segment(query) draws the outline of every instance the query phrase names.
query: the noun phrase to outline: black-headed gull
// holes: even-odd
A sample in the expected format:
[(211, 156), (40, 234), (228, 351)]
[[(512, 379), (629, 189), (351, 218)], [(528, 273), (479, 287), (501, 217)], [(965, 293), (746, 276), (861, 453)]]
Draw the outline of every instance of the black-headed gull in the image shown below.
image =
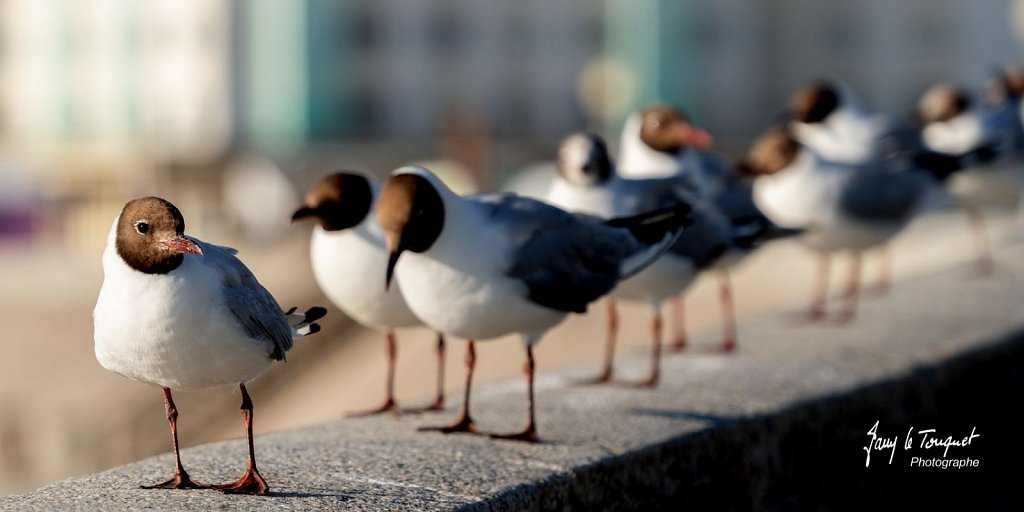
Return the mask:
[(294, 337), (316, 333), (320, 327), (313, 322), (327, 313), (323, 308), (310, 308), (305, 314), (285, 313), (230, 248), (212, 245), (184, 235), (184, 218), (174, 204), (156, 197), (142, 197), (127, 203), (111, 228), (103, 258), (104, 280), (94, 312), (95, 357), (103, 367), (131, 379), (162, 387), (176, 457), (175, 476), (168, 481), (144, 488), (197, 488), (210, 487), (192, 480), (181, 464), (177, 435), (177, 411), (170, 390), (194, 390), (238, 384), (242, 397), (241, 410), (246, 431), (249, 457), (246, 472), (237, 481), (213, 487), (232, 493), (265, 494), (270, 489), (255, 465), (252, 432), (253, 405), (245, 385), (275, 361), (283, 361)]
[[(884, 114), (870, 111), (864, 107), (850, 87), (844, 84), (825, 80), (818, 80), (801, 87), (791, 97), (786, 114), (789, 128), (796, 139), (824, 160), (852, 165), (854, 169), (869, 166), (894, 152), (906, 149), (907, 141), (900, 138), (903, 134), (896, 123)], [(892, 257), (888, 244), (883, 244), (877, 249), (880, 265), (878, 281), (874, 288), (879, 293), (886, 293), (891, 285), (891, 273)]]
[(963, 166), (960, 162), (972, 159), (973, 155), (950, 156), (948, 161), (936, 161), (939, 157), (930, 154), (932, 167), (897, 168), (895, 162), (879, 161), (861, 166), (825, 161), (799, 142), (788, 128), (778, 127), (769, 130), (754, 142), (741, 168), (754, 177), (754, 198), (760, 208), (777, 226), (803, 231), (802, 242), (819, 253), (819, 274), (809, 313), (811, 321), (824, 317), (829, 259), (831, 252), (848, 251), (852, 257), (841, 320), (846, 321), (854, 317), (859, 291), (861, 252), (885, 242), (902, 230), (925, 203), (932, 192), (941, 192), (937, 182)]
[(692, 148), (708, 148), (714, 140), (707, 132), (693, 125), (683, 111), (667, 104), (659, 103), (642, 108), (628, 116), (624, 124), (620, 142), (619, 171), (623, 176), (636, 178), (669, 177), (680, 173), (681, 160), (700, 157)]
[(877, 159), (884, 150), (883, 142), (892, 130), (892, 123), (885, 115), (867, 110), (847, 86), (827, 81), (814, 81), (797, 90), (791, 98), (787, 114), (789, 118), (789, 127), (797, 140), (826, 160), (850, 164), (860, 164)]
[[(1013, 101), (1007, 104), (990, 108), (982, 104), (967, 90), (956, 85), (943, 83), (931, 87), (922, 95), (915, 112), (922, 145), (929, 150), (945, 154), (961, 154), (989, 145), (995, 147), (1005, 154), (1011, 154), (1018, 137)], [(1017, 193), (1024, 184), (1017, 166), (1013, 164), (1008, 166), (992, 165), (995, 161), (989, 161), (961, 172), (950, 184), (950, 190), (967, 216), (975, 242), (977, 270), (983, 274), (991, 273), (993, 266), (992, 251), (980, 207), (989, 203), (993, 194)]]
[(612, 378), (615, 345), (618, 327), (616, 299), (644, 302), (650, 307), (653, 359), (650, 374), (641, 384), (654, 385), (658, 381), (662, 318), (661, 311), (664, 301), (682, 293), (693, 283), (699, 272), (712, 264), (733, 245), (733, 226), (723, 214), (711, 205), (703, 202), (694, 192), (694, 186), (685, 174), (662, 178), (636, 179), (620, 177), (610, 158), (604, 142), (598, 135), (578, 133), (566, 138), (559, 147), (558, 169), (547, 194), (547, 202), (570, 211), (598, 216), (607, 219), (632, 215), (681, 202), (688, 202), (693, 208), (690, 214), (693, 223), (686, 228), (664, 256), (643, 271), (619, 284), (607, 299), (607, 338), (603, 372), (593, 381), (598, 383), (609, 382)]
[[(380, 284), (385, 276), (387, 257), (383, 233), (373, 212), (380, 185), (362, 174), (342, 172), (325, 176), (311, 186), (305, 198), (304, 205), (294, 212), (292, 221), (310, 219), (316, 222), (311, 239), (311, 260), (315, 278), (321, 289), (335, 306), (362, 325), (384, 332), (388, 350), (388, 365), (385, 402), (381, 406), (364, 414), (398, 410), (394, 395), (395, 367), (397, 350), (394, 329), (404, 327), (418, 326), (423, 324), (406, 305), (397, 282), (387, 291)], [(425, 410), (442, 409), (444, 396), (443, 369), (445, 342), (443, 334), (438, 333), (437, 342), (438, 373), (435, 399)]]
[(529, 422), (523, 432), (499, 437), (531, 441), (537, 440), (533, 398), (534, 346), (547, 331), (573, 312), (584, 313), (588, 304), (611, 291), (619, 281), (638, 272), (657, 259), (672, 244), (682, 227), (689, 207), (685, 204), (630, 218), (607, 221), (567, 212), (541, 201), (510, 194), (458, 196), (429, 171), (418, 167), (403, 167), (384, 183), (376, 210), (390, 250), (388, 283), (396, 271), (407, 303), (420, 319), (438, 331), (470, 340), (467, 361), (467, 383), (460, 421), (439, 431), (476, 431), (469, 413), (470, 384), (475, 358), (473, 343), (517, 332), (521, 338), (527, 354), (525, 370), (528, 384)]
[[(746, 233), (746, 242), (740, 239), (712, 267), (719, 280), (719, 298), (723, 325), (721, 347), (727, 351), (732, 350), (736, 343), (735, 315), (731, 282), (729, 270), (751, 252), (755, 242), (768, 232), (770, 224), (754, 204), (749, 184), (743, 181), (732, 165), (716, 154), (702, 150), (712, 144), (711, 136), (693, 125), (681, 110), (670, 105), (660, 103), (645, 107), (631, 114), (623, 125), (617, 170), (620, 175), (627, 178), (660, 178), (684, 176), (695, 184), (698, 196), (718, 209), (732, 223), (736, 233)], [(687, 347), (687, 339), (684, 321), (684, 295), (674, 300), (672, 349), (679, 352)]]
[(993, 130), (1000, 134), (997, 139), (1004, 144), (1004, 154), (1011, 162), (1019, 167), (1024, 156), (1024, 68), (1014, 65), (1009, 65), (1002, 68), (989, 82), (986, 87), (984, 107)]

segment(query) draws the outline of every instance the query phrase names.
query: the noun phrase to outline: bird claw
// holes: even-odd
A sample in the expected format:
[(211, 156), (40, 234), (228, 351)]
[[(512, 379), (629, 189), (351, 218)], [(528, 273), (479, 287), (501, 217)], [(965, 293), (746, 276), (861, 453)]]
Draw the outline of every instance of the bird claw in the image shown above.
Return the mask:
[(730, 353), (735, 351), (737, 345), (735, 340), (730, 338), (731, 339), (725, 339), (720, 346), (721, 352), (726, 353)]
[(527, 428), (520, 432), (509, 434), (489, 434), (490, 438), (497, 439), (519, 441), (534, 443), (539, 441), (535, 426), (531, 424)]
[(419, 427), (417, 431), (437, 431), (445, 434), (458, 432), (467, 433), (479, 433), (475, 426), (475, 424), (469, 416), (463, 416), (460, 420), (453, 424), (445, 426), (429, 426)]
[(220, 490), (227, 494), (238, 494), (265, 495), (269, 493), (269, 486), (260, 474), (255, 469), (251, 469), (236, 481), (224, 484), (214, 485), (213, 488)]
[(612, 373), (610, 370), (606, 370), (599, 375), (594, 377), (576, 380), (573, 384), (579, 386), (584, 386), (608, 384), (612, 382)]
[(164, 482), (152, 485), (141, 485), (140, 488), (145, 489), (207, 489), (213, 487), (210, 485), (201, 483), (191, 479), (187, 473), (183, 472), (176, 474), (170, 479)]
[(401, 413), (417, 414), (440, 411), (444, 410), (444, 403), (443, 399), (437, 399), (432, 403), (428, 405), (420, 407), (414, 408), (405, 409), (401, 409)]
[(366, 417), (386, 413), (391, 413), (397, 416), (401, 412), (396, 402), (391, 399), (389, 399), (380, 406), (369, 410), (353, 412), (346, 415), (346, 417), (353, 418)]

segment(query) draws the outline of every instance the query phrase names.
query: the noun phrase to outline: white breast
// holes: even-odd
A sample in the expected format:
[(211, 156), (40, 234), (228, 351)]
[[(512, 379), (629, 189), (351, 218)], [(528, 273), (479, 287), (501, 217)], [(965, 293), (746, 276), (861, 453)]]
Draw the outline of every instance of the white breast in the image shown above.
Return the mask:
[(984, 135), (980, 117), (975, 115), (962, 114), (947, 121), (930, 123), (922, 130), (922, 136), (925, 143), (931, 150), (954, 154), (966, 152), (980, 145)]
[(817, 164), (813, 156), (808, 151), (804, 151), (788, 168), (774, 174), (759, 177), (754, 181), (753, 194), (756, 205), (772, 222), (781, 227), (792, 229), (805, 229), (815, 223), (834, 206), (829, 204), (838, 200), (828, 184), (826, 176), (815, 169)]
[(876, 157), (878, 140), (884, 128), (883, 120), (866, 115), (852, 112), (846, 109), (841, 109), (830, 115), (824, 123), (813, 124), (793, 123), (792, 127), (797, 138), (823, 158), (830, 161), (857, 164), (869, 161)]
[(248, 337), (221, 301), (220, 274), (198, 261), (203, 257), (186, 253), (183, 264), (166, 275), (148, 275), (130, 268), (116, 253), (112, 242), (103, 254), (104, 280), (94, 312), (95, 355), (103, 367), (132, 379), (177, 390), (191, 390), (243, 383), (254, 378), (272, 363), (266, 346)]
[(611, 294), (615, 298), (645, 302), (654, 307), (658, 306), (665, 300), (681, 293), (687, 289), (697, 277), (697, 271), (692, 261), (669, 254), (665, 254), (644, 270), (633, 276), (620, 282)]
[(620, 176), (634, 178), (670, 177), (679, 173), (680, 163), (675, 156), (654, 150), (645, 144), (640, 137), (642, 119), (639, 113), (633, 113), (627, 118), (622, 131), (618, 164), (618, 172)]
[(311, 254), (312, 266), (317, 283), (333, 304), (362, 325), (378, 328), (415, 326), (420, 324), (419, 320), (407, 306), (402, 296), (400, 279), (393, 280), (390, 290), (386, 290), (385, 283), (388, 254), (384, 245), (383, 235), (376, 221), (375, 215), (371, 213), (364, 222), (354, 228), (335, 232), (327, 232), (318, 226), (314, 228), (311, 243)]
[(499, 227), (485, 224), (471, 205), (446, 205), (446, 224), (442, 234), (430, 249), (423, 253), (406, 252), (402, 255), (396, 268), (397, 277), (402, 283), (404, 296), (410, 308), (424, 323), (437, 330), (454, 336), (480, 341), (514, 333), (542, 334), (565, 318), (565, 313), (532, 303), (527, 298), (526, 284), (504, 275), (510, 257), (509, 242)]

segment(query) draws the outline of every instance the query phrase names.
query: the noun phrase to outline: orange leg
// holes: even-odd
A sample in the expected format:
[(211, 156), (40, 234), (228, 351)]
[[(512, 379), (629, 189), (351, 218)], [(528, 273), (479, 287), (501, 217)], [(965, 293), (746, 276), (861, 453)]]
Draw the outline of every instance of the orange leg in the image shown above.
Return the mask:
[(680, 352), (686, 349), (688, 343), (685, 325), (685, 294), (680, 294), (672, 300), (673, 311), (672, 324), (674, 339), (672, 343), (672, 352)]
[(966, 207), (965, 209), (972, 233), (976, 249), (976, 264), (977, 270), (980, 275), (988, 275), (992, 273), (994, 269), (994, 260), (989, 238), (986, 231), (986, 225), (982, 214), (976, 207)]
[(825, 314), (825, 307), (828, 289), (828, 283), (830, 271), (830, 255), (824, 252), (820, 252), (818, 258), (818, 273), (812, 296), (812, 301), (808, 313), (808, 321), (813, 322), (821, 321)]
[(472, 377), (474, 372), (476, 359), (475, 343), (471, 340), (468, 340), (466, 359), (466, 379), (464, 393), (464, 399), (460, 419), (453, 424), (439, 427), (421, 427), (417, 430), (424, 431), (439, 431), (443, 433), (461, 432), (472, 433), (476, 433), (477, 430), (469, 412), (469, 405), (470, 401)]
[(891, 245), (887, 244), (881, 247), (878, 251), (879, 271), (877, 280), (871, 291), (877, 295), (885, 295), (890, 291), (892, 284), (892, 250)]
[(723, 335), (721, 347), (723, 352), (730, 352), (736, 348), (737, 335), (734, 304), (730, 276), (727, 270), (722, 270), (719, 275), (720, 283), (720, 303), (723, 326)]
[(859, 296), (862, 255), (858, 252), (854, 252), (851, 256), (849, 271), (846, 288), (844, 294), (844, 306), (840, 318), (841, 323), (849, 322), (855, 317)]
[(162, 483), (141, 487), (145, 489), (199, 489), (210, 488), (210, 486), (192, 480), (184, 468), (181, 462), (176, 424), (178, 413), (169, 388), (163, 388), (166, 416), (169, 423), (172, 437), (174, 452), (176, 460), (174, 477)]
[(579, 384), (585, 385), (598, 384), (605, 384), (611, 382), (613, 375), (614, 358), (619, 327), (619, 318), (616, 301), (609, 297), (605, 299), (606, 313), (606, 337), (605, 352), (602, 372), (598, 376), (591, 378), (582, 380)]
[(257, 470), (254, 453), (253, 432), (252, 424), (253, 414), (253, 404), (244, 384), (239, 384), (242, 396), (242, 403), (240, 409), (246, 431), (248, 446), (248, 460), (246, 472), (234, 482), (214, 486), (214, 488), (222, 490), (226, 493), (233, 494), (243, 494), (266, 495), (269, 491), (269, 486)]
[(445, 357), (446, 350), (445, 346), (446, 342), (445, 337), (443, 333), (437, 332), (437, 339), (436, 351), (437, 359), (437, 377), (435, 399), (433, 403), (425, 409), (428, 410), (441, 410), (444, 406), (444, 379)]
[(531, 344), (528, 343), (526, 347), (527, 353), (527, 358), (523, 368), (527, 379), (528, 391), (528, 423), (525, 429), (519, 432), (511, 434), (492, 434), (491, 437), (499, 439), (516, 440), (530, 442), (537, 442), (538, 440), (535, 418), (534, 386), (535, 362)]
[(636, 387), (655, 387), (660, 379), (660, 368), (662, 333), (662, 315), (660, 305), (652, 308), (651, 331), (652, 340), (651, 367), (647, 378), (635, 384)]
[(394, 398), (395, 371), (397, 359), (397, 344), (395, 334), (393, 329), (387, 329), (385, 332), (385, 337), (387, 348), (387, 355), (388, 361), (386, 383), (386, 397), (384, 403), (378, 407), (365, 411), (350, 414), (349, 417), (359, 417), (368, 416), (388, 412), (398, 413), (398, 409), (397, 404)]

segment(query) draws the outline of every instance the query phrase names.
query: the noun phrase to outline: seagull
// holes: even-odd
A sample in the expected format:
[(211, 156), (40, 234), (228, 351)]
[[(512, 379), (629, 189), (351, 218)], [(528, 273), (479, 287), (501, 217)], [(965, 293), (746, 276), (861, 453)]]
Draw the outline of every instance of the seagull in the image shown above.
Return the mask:
[[(714, 262), (709, 270), (714, 270), (719, 282), (719, 298), (723, 323), (721, 347), (728, 352), (736, 346), (735, 315), (730, 270), (755, 248), (757, 241), (763, 241), (767, 233), (780, 234), (754, 204), (750, 185), (742, 179), (731, 164), (719, 155), (701, 150), (710, 146), (714, 140), (708, 133), (692, 125), (685, 113), (670, 104), (658, 103), (640, 109), (628, 117), (621, 132), (620, 155), (617, 171), (623, 178), (664, 178), (683, 175), (695, 185), (697, 196), (719, 210), (731, 222), (736, 233), (745, 233), (746, 244), (740, 238), (723, 257)], [(687, 341), (683, 317), (685, 313), (683, 295), (673, 301), (674, 309), (673, 322), (674, 340), (671, 347), (677, 352), (685, 349)]]
[(532, 442), (538, 440), (534, 410), (534, 346), (550, 328), (561, 322), (570, 313), (585, 313), (588, 304), (611, 291), (618, 282), (641, 271), (665, 252), (681, 231), (689, 207), (685, 203), (628, 218), (607, 221), (567, 212), (541, 201), (511, 194), (457, 196), (427, 169), (411, 166), (397, 169), (383, 185), (376, 210), (389, 252), (386, 283), (390, 284), (396, 273), (409, 307), (425, 323), (438, 331), (469, 340), (467, 355), (467, 377), (461, 417), (454, 425), (432, 429), (446, 432), (476, 432), (469, 410), (470, 387), (475, 360), (475, 342), (515, 333), (519, 335), (526, 351), (525, 371), (528, 387), (529, 422), (522, 432), (494, 437)]
[(1021, 159), (1024, 155), (1024, 68), (1013, 65), (1002, 67), (987, 85), (985, 99), (985, 108), (993, 128), (1001, 134), (1000, 138), (1006, 145), (1007, 154), (1019, 165)]
[[(253, 403), (244, 385), (276, 361), (283, 361), (295, 338), (319, 332), (317, 321), (327, 311), (316, 306), (303, 313), (282, 310), (271, 295), (236, 256), (236, 250), (207, 243), (184, 234), (185, 224), (182, 214), (172, 203), (157, 197), (141, 197), (127, 203), (112, 225), (102, 260), (104, 279), (94, 311), (94, 337), (96, 358), (104, 368), (134, 380), (162, 387), (176, 460), (175, 475), (168, 481), (142, 488), (176, 489), (213, 487), (229, 493), (268, 494), (269, 487), (256, 468), (252, 432)], [(242, 398), (241, 412), (247, 436), (249, 455), (246, 472), (237, 481), (212, 487), (193, 480), (182, 466), (177, 439), (177, 411), (170, 390), (196, 390), (238, 384)]]
[(847, 164), (860, 164), (876, 159), (883, 150), (883, 143), (892, 129), (892, 123), (886, 115), (866, 110), (849, 87), (824, 80), (810, 83), (796, 91), (791, 98), (788, 110), (789, 126), (796, 139), (824, 159)]
[[(713, 138), (705, 131), (693, 125), (682, 111), (668, 104), (658, 103), (641, 109), (628, 116), (622, 130), (619, 160), (619, 171), (622, 176), (636, 178), (659, 177), (669, 177), (683, 172), (681, 168), (686, 160), (699, 159), (699, 155), (690, 148), (708, 148), (713, 142)], [(704, 183), (698, 183), (698, 186), (709, 186)], [(703, 175), (694, 177), (704, 179)], [(700, 167), (694, 163), (692, 167)]]
[[(844, 84), (819, 79), (802, 87), (792, 95), (786, 114), (789, 129), (797, 140), (824, 160), (850, 165), (854, 169), (865, 167), (895, 151), (902, 150), (907, 142), (897, 124), (884, 114), (870, 111), (865, 108), (850, 88)], [(882, 244), (878, 249), (880, 268), (877, 284), (872, 288), (881, 295), (891, 288), (892, 255), (888, 244)]]
[[(619, 284), (607, 299), (607, 338), (603, 371), (592, 383), (611, 382), (618, 323), (616, 300), (621, 299), (644, 302), (650, 307), (653, 362), (648, 378), (640, 385), (653, 386), (658, 382), (662, 319), (661, 310), (665, 300), (683, 293), (693, 282), (700, 271), (708, 267), (731, 247), (733, 234), (729, 219), (711, 205), (702, 203), (693, 193), (694, 187), (686, 175), (677, 175), (664, 178), (632, 179), (619, 176), (609, 156), (604, 140), (595, 134), (577, 133), (566, 138), (560, 145), (557, 173), (547, 194), (547, 202), (564, 209), (608, 219), (632, 215), (684, 201), (694, 207), (690, 214), (693, 223), (682, 232), (666, 254), (643, 271)], [(734, 347), (730, 344), (723, 348), (730, 350)]]
[(830, 253), (847, 250), (852, 256), (841, 320), (850, 321), (855, 314), (859, 290), (861, 252), (884, 243), (901, 231), (934, 193), (941, 192), (938, 182), (971, 162), (975, 155), (969, 154), (948, 157), (944, 161), (940, 155), (927, 154), (916, 160), (917, 165), (900, 168), (895, 163), (881, 160), (858, 167), (824, 160), (799, 142), (788, 127), (776, 127), (769, 130), (755, 141), (741, 167), (745, 173), (754, 176), (754, 198), (761, 210), (778, 226), (803, 231), (802, 242), (819, 253), (819, 275), (808, 316), (813, 322), (824, 317)]
[[(965, 89), (955, 85), (942, 83), (931, 87), (922, 95), (915, 112), (922, 146), (928, 150), (947, 155), (961, 154), (987, 146), (994, 146), (1005, 152), (1012, 148), (1016, 134), (1012, 126), (1007, 129), (1007, 113), (1012, 124), (1012, 106), (1002, 113), (997, 109), (986, 109)], [(961, 173), (951, 187), (951, 191), (968, 218), (976, 249), (976, 263), (979, 274), (990, 274), (993, 268), (993, 256), (980, 207), (988, 202), (991, 190), (1019, 190), (1022, 184), (1016, 168), (1010, 170), (1010, 178), (995, 165), (980, 165)]]
[[(394, 328), (418, 326), (423, 324), (406, 305), (398, 282), (388, 290), (379, 286), (385, 276), (387, 252), (382, 231), (373, 212), (380, 185), (363, 174), (340, 172), (325, 176), (310, 187), (303, 204), (292, 216), (292, 222), (308, 219), (316, 221), (311, 240), (311, 254), (312, 266), (317, 283), (334, 305), (361, 324), (384, 332), (387, 344), (388, 362), (386, 399), (382, 406), (362, 414), (369, 414), (398, 410), (394, 395), (395, 366), (397, 350)], [(438, 410), (443, 409), (445, 337), (438, 332), (436, 349), (438, 364), (437, 387), (434, 402), (422, 410)]]

